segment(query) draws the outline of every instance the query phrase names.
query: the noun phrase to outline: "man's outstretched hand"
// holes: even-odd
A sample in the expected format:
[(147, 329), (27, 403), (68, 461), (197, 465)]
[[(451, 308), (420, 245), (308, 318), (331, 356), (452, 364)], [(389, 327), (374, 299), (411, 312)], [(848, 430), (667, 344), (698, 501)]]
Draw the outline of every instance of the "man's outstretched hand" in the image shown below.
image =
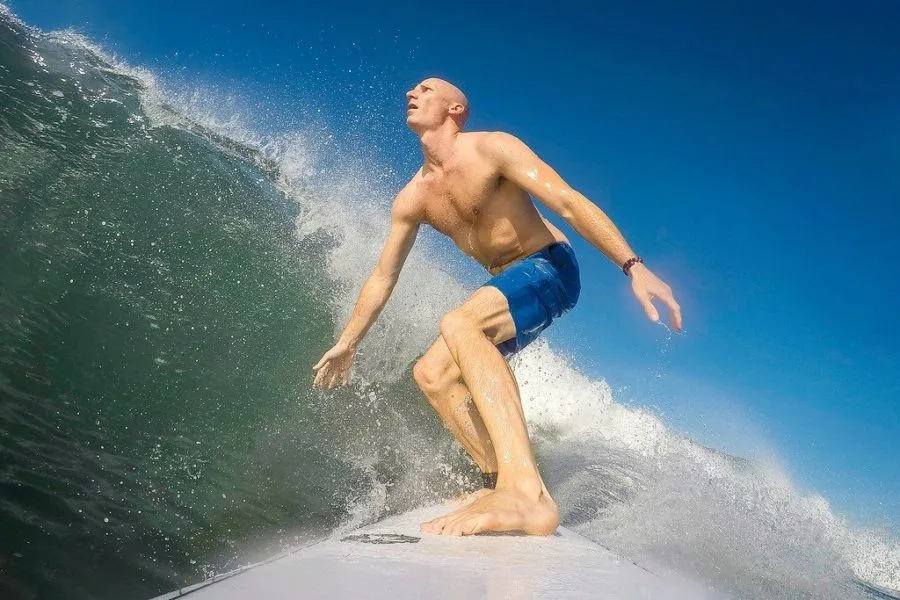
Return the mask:
[(350, 368), (356, 353), (355, 349), (344, 343), (338, 342), (335, 346), (328, 350), (313, 368), (317, 372), (312, 386), (324, 389), (331, 389), (340, 381), (342, 385), (347, 386)]
[(652, 302), (653, 298), (657, 298), (669, 307), (671, 321), (674, 329), (678, 332), (682, 332), (682, 320), (680, 306), (676, 301), (669, 286), (655, 275), (644, 265), (639, 263), (630, 268), (630, 272), (632, 279), (632, 290), (648, 316), (654, 322), (659, 322), (659, 314)]

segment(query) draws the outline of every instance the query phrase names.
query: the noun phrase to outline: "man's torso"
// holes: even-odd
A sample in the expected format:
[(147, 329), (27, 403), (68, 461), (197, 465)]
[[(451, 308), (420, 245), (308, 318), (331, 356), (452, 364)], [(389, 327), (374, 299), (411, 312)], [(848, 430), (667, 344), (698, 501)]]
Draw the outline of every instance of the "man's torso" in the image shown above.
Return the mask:
[(443, 164), (441, 169), (424, 173), (422, 169), (415, 175), (409, 185), (422, 220), (451, 239), (462, 251), (476, 260), (492, 273), (500, 272), (504, 267), (557, 241), (565, 241), (563, 234), (540, 215), (527, 193), (499, 173), (497, 167), (483, 157), (477, 146), (479, 133), (460, 134), (450, 159)]

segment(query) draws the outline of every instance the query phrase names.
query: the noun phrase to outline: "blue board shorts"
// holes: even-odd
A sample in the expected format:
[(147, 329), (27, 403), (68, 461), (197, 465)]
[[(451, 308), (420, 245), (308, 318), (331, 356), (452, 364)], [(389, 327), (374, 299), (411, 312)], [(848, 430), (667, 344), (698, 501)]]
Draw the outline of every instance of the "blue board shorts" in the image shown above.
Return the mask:
[(569, 244), (557, 242), (515, 263), (488, 281), (483, 285), (495, 287), (507, 298), (516, 329), (515, 337), (496, 345), (503, 355), (508, 356), (522, 349), (530, 343), (557, 318), (563, 315), (574, 307), (579, 297), (581, 288), (579, 269), (573, 250)]

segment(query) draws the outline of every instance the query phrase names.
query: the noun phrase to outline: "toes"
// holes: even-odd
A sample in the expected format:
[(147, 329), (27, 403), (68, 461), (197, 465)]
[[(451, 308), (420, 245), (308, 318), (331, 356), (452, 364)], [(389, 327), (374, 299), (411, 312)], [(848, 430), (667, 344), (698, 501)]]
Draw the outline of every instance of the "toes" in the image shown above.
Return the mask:
[(426, 533), (439, 535), (445, 527), (448, 520), (449, 515), (445, 515), (445, 516), (437, 518), (433, 520), (422, 524), (420, 528), (422, 532)]
[(488, 525), (491, 520), (488, 514), (481, 513), (473, 513), (463, 516), (446, 526), (443, 531), (443, 535), (464, 536), (473, 535), (489, 529)]
[(439, 533), (440, 529), (437, 525), (436, 520), (434, 520), (429, 522), (423, 523), (420, 528), (423, 533), (428, 533), (430, 534)]
[(465, 520), (465, 514), (457, 516), (446, 523), (442, 532), (442, 535), (457, 536), (461, 535), (459, 524)]
[(489, 495), (490, 489), (476, 498), (473, 503), (425, 523), (421, 523), (420, 530), (424, 533), (436, 535), (458, 536), (475, 534), (490, 529), (489, 525), (492, 520), (485, 512), (482, 498)]
[(458, 536), (469, 535), (481, 530), (479, 527), (483, 514), (467, 511), (448, 521), (444, 526), (441, 535)]
[(460, 518), (460, 512), (453, 512), (435, 520), (436, 526), (432, 528), (431, 533), (438, 535), (459, 535), (454, 533), (456, 524)]
[(443, 535), (449, 536), (453, 536), (457, 537), (462, 535), (462, 530), (460, 526), (460, 523), (465, 521), (460, 520), (456, 520), (446, 525), (441, 533)]

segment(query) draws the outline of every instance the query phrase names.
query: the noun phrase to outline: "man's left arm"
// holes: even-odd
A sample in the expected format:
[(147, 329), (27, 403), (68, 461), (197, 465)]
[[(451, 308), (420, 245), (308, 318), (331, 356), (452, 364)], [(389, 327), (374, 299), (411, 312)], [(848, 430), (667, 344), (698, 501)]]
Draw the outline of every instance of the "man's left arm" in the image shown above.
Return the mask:
[[(519, 139), (506, 133), (497, 132), (484, 135), (479, 146), (488, 158), (495, 162), (500, 173), (564, 219), (576, 232), (601, 251), (620, 268), (632, 259), (637, 257), (611, 219), (591, 201), (568, 185), (558, 174)], [(655, 275), (643, 263), (633, 263), (627, 270), (632, 279), (632, 289), (650, 319), (658, 322), (659, 315), (652, 303), (652, 298), (658, 298), (669, 307), (673, 325), (679, 332), (682, 328), (681, 312), (669, 286)]]

